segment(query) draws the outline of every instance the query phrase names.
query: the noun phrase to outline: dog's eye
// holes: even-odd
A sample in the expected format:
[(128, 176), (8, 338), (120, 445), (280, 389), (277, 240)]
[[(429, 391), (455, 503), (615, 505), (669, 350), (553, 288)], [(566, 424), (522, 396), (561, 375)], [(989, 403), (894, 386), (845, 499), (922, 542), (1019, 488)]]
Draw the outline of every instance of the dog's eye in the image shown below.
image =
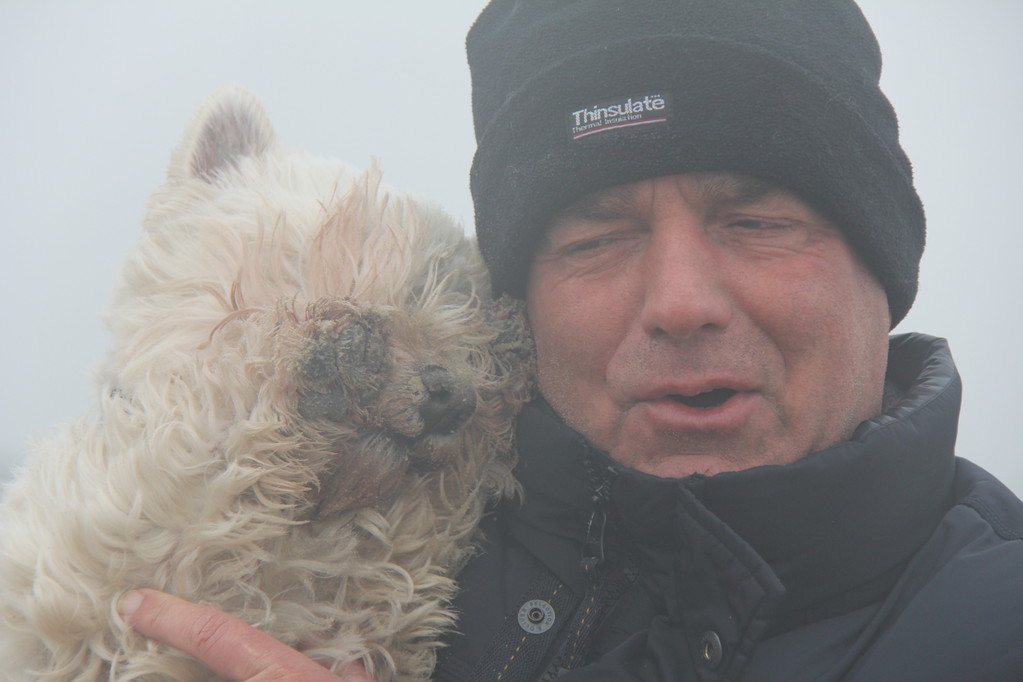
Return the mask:
[(298, 410), (300, 417), (309, 420), (326, 419), (337, 422), (342, 422), (347, 418), (350, 406), (342, 386), (336, 386), (330, 390), (324, 392), (308, 390), (299, 392)]
[[(374, 328), (359, 321), (348, 326), (342, 332), (338, 341), (338, 362), (342, 365), (360, 368), (362, 372), (369, 374), (385, 373), (390, 366), (391, 356), (388, 338), (389, 334), (378, 328)], [(338, 369), (344, 371), (343, 367)]]

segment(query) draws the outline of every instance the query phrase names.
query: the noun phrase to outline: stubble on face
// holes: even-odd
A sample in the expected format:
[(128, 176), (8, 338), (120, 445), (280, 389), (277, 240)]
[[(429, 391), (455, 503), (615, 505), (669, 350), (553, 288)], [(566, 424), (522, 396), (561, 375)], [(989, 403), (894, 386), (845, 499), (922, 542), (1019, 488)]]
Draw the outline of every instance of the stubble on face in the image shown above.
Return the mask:
[[(621, 463), (653, 474), (674, 477), (788, 463), (849, 437), (859, 423), (879, 412), (886, 357), (888, 321), (885, 294), (833, 226), (792, 195), (737, 176), (717, 174), (656, 179), (594, 195), (561, 215), (534, 262), (527, 299), (537, 341), (540, 391), (567, 423)], [(680, 403), (694, 401), (693, 393), (730, 396), (724, 405), (701, 411)], [(681, 273), (664, 266), (660, 256), (673, 255)]]

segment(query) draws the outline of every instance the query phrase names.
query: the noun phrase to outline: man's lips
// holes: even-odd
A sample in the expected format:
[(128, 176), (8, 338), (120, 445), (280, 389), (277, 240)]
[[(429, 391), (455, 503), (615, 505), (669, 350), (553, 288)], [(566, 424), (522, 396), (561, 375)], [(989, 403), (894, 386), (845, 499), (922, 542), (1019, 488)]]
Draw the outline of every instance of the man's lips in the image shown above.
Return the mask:
[(711, 409), (721, 406), (739, 392), (735, 389), (723, 387), (703, 391), (694, 395), (674, 394), (668, 394), (665, 397), (687, 406), (702, 409)]
[(632, 391), (633, 401), (638, 402), (668, 399), (693, 407), (709, 408), (722, 404), (737, 394), (756, 392), (756, 386), (749, 382), (732, 377), (719, 376), (706, 378), (696, 381), (678, 381), (653, 383), (644, 387), (639, 387)]
[(741, 424), (751, 415), (758, 391), (748, 383), (731, 379), (712, 379), (697, 383), (657, 385), (641, 392), (633, 402), (633, 407), (639, 407), (654, 423), (674, 429), (697, 429), (734, 426)]

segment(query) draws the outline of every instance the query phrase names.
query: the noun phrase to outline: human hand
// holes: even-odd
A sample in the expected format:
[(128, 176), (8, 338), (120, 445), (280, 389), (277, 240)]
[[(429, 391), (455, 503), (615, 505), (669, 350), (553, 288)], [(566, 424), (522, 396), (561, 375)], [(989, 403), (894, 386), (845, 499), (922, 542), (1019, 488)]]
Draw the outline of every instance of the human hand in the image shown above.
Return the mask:
[(126, 594), (118, 604), (119, 615), (136, 631), (187, 653), (206, 665), (215, 673), (233, 682), (373, 682), (361, 664), (356, 662), (346, 667), (339, 677), (297, 651), (235, 617), (209, 606), (198, 605), (153, 589), (139, 589)]

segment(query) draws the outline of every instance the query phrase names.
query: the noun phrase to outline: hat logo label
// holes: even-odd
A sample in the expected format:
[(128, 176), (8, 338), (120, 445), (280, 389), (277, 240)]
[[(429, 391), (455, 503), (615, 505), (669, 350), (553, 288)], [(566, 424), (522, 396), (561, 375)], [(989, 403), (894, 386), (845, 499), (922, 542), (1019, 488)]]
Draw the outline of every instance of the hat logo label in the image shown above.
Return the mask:
[(667, 122), (670, 108), (670, 98), (667, 93), (655, 92), (631, 96), (583, 107), (569, 113), (567, 117), (569, 136), (574, 140), (603, 132), (629, 127)]

